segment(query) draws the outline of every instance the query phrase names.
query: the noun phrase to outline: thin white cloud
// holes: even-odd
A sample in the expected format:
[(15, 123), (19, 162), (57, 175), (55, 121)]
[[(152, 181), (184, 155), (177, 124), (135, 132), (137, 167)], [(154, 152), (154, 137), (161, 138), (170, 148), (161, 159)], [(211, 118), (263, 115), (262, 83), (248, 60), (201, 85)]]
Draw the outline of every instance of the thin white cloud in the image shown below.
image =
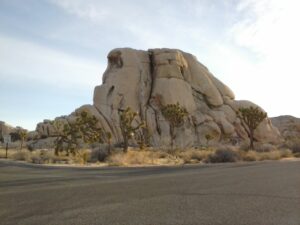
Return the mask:
[(271, 115), (288, 114), (293, 114), (300, 117), (300, 109), (295, 103), (297, 100), (297, 94), (300, 70), (298, 63), (300, 48), (300, 34), (297, 30), (300, 25), (300, 16), (298, 12), (300, 2), (292, 0), (283, 1), (279, 0), (243, 0), (237, 7), (237, 11), (241, 14), (241, 18), (229, 31), (234, 43), (238, 46), (250, 51), (256, 59), (252, 65), (246, 62), (254, 68), (246, 67), (239, 72), (242, 77), (245, 84), (240, 92), (247, 95), (270, 111)]
[(91, 20), (92, 21), (97, 22), (102, 21), (107, 19), (107, 18), (110, 14), (110, 10), (104, 7), (95, 7), (95, 2), (89, 2), (87, 1), (83, 2), (79, 0), (75, 0), (71, 1), (67, 0), (51, 0), (49, 1), (59, 6), (67, 11), (72, 14), (74, 14), (82, 18), (86, 18)]
[(0, 47), (1, 45), (0, 57), (1, 65), (0, 63), (1, 79), (15, 80), (27, 82), (29, 80), (40, 82), (42, 84), (54, 85), (62, 88), (73, 89), (85, 89), (94, 87), (96, 85), (101, 83), (101, 76), (105, 68), (105, 65), (95, 61), (70, 55), (58, 50), (54, 50), (50, 48), (33, 43), (4, 36), (0, 36)]
[(50, 0), (50, 2), (62, 9), (69, 14), (74, 15), (84, 20), (97, 25), (99, 29), (104, 28), (109, 31), (116, 31), (117, 35), (126, 36), (119, 42), (132, 45), (129, 47), (149, 49), (147, 48), (172, 47), (183, 48), (193, 42), (196, 43), (203, 40), (206, 34), (206, 39), (211, 39), (210, 30), (207, 30), (208, 24), (214, 17), (217, 10), (214, 8), (214, 4), (207, 0), (183, 2), (179, 1), (171, 3), (167, 1), (162, 1), (158, 0), (149, 2), (135, 1), (125, 1), (114, 0), (104, 3), (94, 0)]
[(241, 46), (249, 48), (265, 57), (276, 56), (281, 55), (277, 53), (290, 53), (300, 50), (300, 46), (299, 42), (300, 34), (297, 30), (300, 24), (300, 15), (298, 11), (300, 5), (299, 1), (289, 0), (284, 1), (280, 0), (245, 0), (240, 3), (237, 9), (246, 16), (234, 26), (232, 30), (232, 34), (237, 44)]

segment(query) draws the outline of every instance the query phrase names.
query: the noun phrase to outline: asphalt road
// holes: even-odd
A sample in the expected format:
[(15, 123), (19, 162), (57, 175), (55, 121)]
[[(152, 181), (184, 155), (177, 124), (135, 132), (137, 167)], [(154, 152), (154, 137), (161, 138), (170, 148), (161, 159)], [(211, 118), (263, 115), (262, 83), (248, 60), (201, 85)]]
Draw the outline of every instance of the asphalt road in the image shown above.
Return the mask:
[(183, 224), (224, 225), (300, 225), (300, 161), (294, 162), (269, 162), (230, 164), (204, 165), (177, 167), (126, 168), (89, 169), (67, 168), (51, 168), (40, 166), (30, 166), (0, 161), (0, 225), (7, 225), (92, 225), (96, 224), (153, 225)]

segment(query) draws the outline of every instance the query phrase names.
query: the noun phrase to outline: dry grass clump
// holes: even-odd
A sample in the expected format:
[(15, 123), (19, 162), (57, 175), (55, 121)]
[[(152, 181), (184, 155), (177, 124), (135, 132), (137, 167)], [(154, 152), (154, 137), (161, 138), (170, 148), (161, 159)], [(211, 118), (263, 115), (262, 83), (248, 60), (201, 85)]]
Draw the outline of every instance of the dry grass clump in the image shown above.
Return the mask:
[(178, 157), (180, 157), (183, 161), (185, 163), (196, 163), (203, 162), (207, 161), (208, 158), (215, 153), (215, 150), (211, 149), (206, 150), (192, 149), (187, 149), (189, 150), (185, 150), (178, 153)]
[[(252, 150), (248, 151), (241, 150), (235, 147), (229, 146), (222, 146), (215, 149), (211, 148), (203, 149), (197, 149), (193, 148), (189, 149), (163, 149), (147, 148), (143, 150), (135, 149), (130, 149), (127, 153), (123, 153), (122, 149), (115, 149), (110, 156), (106, 148), (85, 149), (79, 150), (77, 154), (67, 156), (63, 153), (58, 156), (54, 155), (54, 150), (46, 150), (48, 149), (30, 151), (26, 150), (10, 149), (8, 151), (8, 158), (16, 160), (26, 161), (31, 163), (44, 164), (87, 164), (105, 162), (101, 165), (121, 166), (166, 165), (188, 164), (203, 163), (218, 163), (244, 161), (278, 160), (283, 158), (296, 157), (300, 157), (300, 153), (294, 153), (288, 149), (265, 150), (270, 147), (271, 146), (264, 146), (264, 150), (260, 149), (257, 151)], [(0, 158), (5, 158), (5, 149), (0, 149)]]
[(16, 151), (11, 155), (11, 159), (22, 161), (27, 161), (29, 160), (31, 156), (31, 152), (30, 152), (27, 150), (18, 150), (20, 151)]
[[(0, 158), (5, 158), (6, 156), (6, 150), (4, 148), (0, 148)], [(8, 158), (12, 158), (12, 155), (16, 153), (14, 152), (18, 151), (14, 149), (15, 150), (9, 149), (7, 152), (7, 154)]]
[(168, 165), (182, 164), (183, 161), (175, 155), (172, 155), (168, 153), (155, 150), (154, 151), (144, 150), (130, 150), (126, 153), (120, 152), (115, 153), (108, 157), (107, 162), (112, 166), (121, 166), (142, 165), (163, 165), (170, 164)]
[[(68, 163), (73, 159), (69, 157), (65, 156), (57, 156), (54, 154), (54, 150), (49, 150), (43, 149), (45, 150), (38, 150), (30, 151), (26, 150), (10, 149), (8, 151), (8, 158), (11, 159), (19, 161), (25, 161), (30, 163), (43, 164), (63, 163), (64, 164)], [(5, 150), (1, 149), (0, 152), (0, 158), (5, 158)]]
[(277, 147), (273, 145), (268, 143), (263, 143), (261, 144), (256, 144), (255, 146), (255, 150), (258, 152), (271, 152), (277, 150), (276, 148)]
[(54, 150), (36, 150), (31, 152), (27, 151), (27, 156), (25, 160), (25, 161), (38, 164), (85, 164), (90, 161), (91, 157), (91, 150), (85, 149), (82, 150), (78, 151), (79, 152), (75, 155), (71, 155), (67, 156), (62, 154), (58, 155), (59, 156), (55, 155)]
[[(77, 154), (75, 155), (71, 155), (67, 156), (63, 154), (58, 155), (58, 156), (54, 154), (54, 150), (52, 149), (50, 150), (46, 149), (30, 151), (26, 150), (9, 149), (8, 152), (8, 158), (11, 159), (19, 161), (25, 161), (30, 163), (41, 164), (85, 164), (92, 161), (92, 157), (91, 150), (87, 149), (79, 150)], [(0, 149), (0, 158), (5, 158), (5, 149)]]
[(281, 156), (281, 158), (287, 158), (294, 157), (294, 155), (292, 151), (288, 149), (281, 149), (280, 151), (279, 149)]
[(279, 151), (277, 150), (270, 152), (266, 152), (258, 153), (258, 159), (259, 161), (268, 160), (277, 160), (281, 159), (281, 155)]
[(241, 154), (242, 160), (245, 161), (257, 161), (258, 159), (258, 152), (251, 150), (252, 151), (242, 152)]
[(61, 163), (65, 164), (69, 162), (69, 157), (65, 156), (57, 156), (55, 155), (53, 150), (41, 150), (29, 151), (23, 150), (25, 153), (26, 154), (26, 158), (22, 159), (18, 159), (14, 158), (16, 160), (23, 160), (31, 163), (40, 164), (50, 164)]
[(289, 150), (287, 149), (283, 149), (285, 150), (275, 150), (268, 152), (259, 152), (251, 150), (252, 151), (245, 152), (241, 154), (242, 160), (245, 161), (254, 161), (273, 160), (280, 160), (278, 159), (293, 157), (293, 153)]
[(84, 149), (79, 151), (78, 152), (75, 156), (71, 156), (71, 159), (73, 163), (78, 164), (88, 164), (86, 163), (91, 162), (92, 157), (91, 156), (92, 151), (88, 149)]

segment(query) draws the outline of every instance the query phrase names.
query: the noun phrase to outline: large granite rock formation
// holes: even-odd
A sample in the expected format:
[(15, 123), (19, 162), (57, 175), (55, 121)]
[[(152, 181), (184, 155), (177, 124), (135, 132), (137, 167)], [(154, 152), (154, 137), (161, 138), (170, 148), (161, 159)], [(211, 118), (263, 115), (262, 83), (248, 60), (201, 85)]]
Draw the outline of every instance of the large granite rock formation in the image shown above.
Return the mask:
[[(195, 56), (177, 49), (151, 49), (146, 51), (123, 48), (112, 50), (108, 55), (108, 66), (103, 75), (103, 84), (94, 88), (94, 105), (84, 105), (69, 116), (56, 118), (70, 123), (78, 112), (85, 109), (97, 117), (105, 130), (111, 132), (114, 144), (122, 142), (122, 136), (120, 131), (118, 110), (128, 107), (139, 113), (138, 121), (146, 121), (150, 138), (150, 145), (155, 146), (165, 146), (170, 144), (169, 124), (162, 115), (158, 103), (165, 105), (177, 102), (186, 108), (189, 114), (182, 127), (176, 129), (176, 136), (175, 145), (179, 147), (186, 147), (204, 145), (207, 141), (205, 137), (208, 134), (213, 137), (210, 144), (231, 141), (237, 142), (248, 139), (244, 126), (236, 114), (240, 107), (258, 106), (248, 101), (237, 101), (232, 91), (212, 74), (205, 66), (198, 62)], [(259, 142), (277, 143), (280, 139), (280, 134), (267, 117), (255, 131), (255, 139)], [(37, 132), (44, 137), (56, 136), (48, 120), (37, 125)]]
[(271, 118), (271, 120), (274, 125), (274, 126), (278, 128), (282, 136), (287, 140), (295, 139), (299, 139), (300, 137), (300, 118), (298, 118), (291, 116), (278, 116), (280, 117), (275, 117)]

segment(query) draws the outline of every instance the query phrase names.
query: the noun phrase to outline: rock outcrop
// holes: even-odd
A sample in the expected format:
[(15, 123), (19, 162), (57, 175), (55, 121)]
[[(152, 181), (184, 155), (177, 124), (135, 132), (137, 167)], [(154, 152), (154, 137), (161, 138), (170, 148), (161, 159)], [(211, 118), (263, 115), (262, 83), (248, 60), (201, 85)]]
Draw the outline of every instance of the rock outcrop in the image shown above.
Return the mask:
[(17, 147), (19, 146), (20, 136), (21, 135), (19, 135), (21, 131), (26, 131), (27, 133), (27, 130), (19, 126), (14, 127), (14, 126), (8, 124), (2, 121), (0, 121), (0, 146), (7, 143), (4, 143), (4, 137), (8, 135), (10, 136), (10, 140), (9, 147)]
[[(145, 121), (150, 135), (150, 145), (155, 146), (165, 146), (170, 144), (169, 124), (162, 115), (159, 104), (163, 105), (177, 103), (185, 107), (189, 114), (182, 127), (176, 129), (176, 138), (174, 144), (179, 147), (187, 147), (203, 145), (207, 142), (206, 137), (208, 133), (214, 139), (209, 142), (213, 144), (223, 142), (238, 142), (249, 139), (244, 126), (236, 112), (242, 107), (257, 106), (249, 101), (237, 101), (231, 89), (219, 80), (203, 65), (192, 55), (176, 49), (152, 49), (145, 51), (126, 48), (112, 50), (108, 56), (108, 66), (103, 75), (103, 81), (102, 85), (95, 87), (93, 105), (84, 105), (69, 116), (57, 118), (70, 122), (74, 119), (77, 111), (86, 110), (98, 118), (103, 128), (111, 133), (113, 138), (113, 143), (122, 143), (122, 137), (119, 125), (119, 117), (118, 110), (128, 107), (140, 114), (136, 122)], [(279, 132), (267, 117), (255, 131), (255, 139), (259, 142), (277, 143), (280, 139)], [(56, 136), (48, 120), (37, 125), (37, 132), (42, 136), (47, 137)]]
[(4, 135), (9, 135), (11, 133), (16, 131), (16, 128), (2, 121), (0, 121), (0, 138), (1, 140)]
[(275, 117), (271, 118), (271, 120), (274, 125), (274, 126), (278, 128), (281, 134), (286, 140), (299, 139), (300, 137), (300, 118), (298, 118), (291, 116), (278, 116), (280, 117)]

